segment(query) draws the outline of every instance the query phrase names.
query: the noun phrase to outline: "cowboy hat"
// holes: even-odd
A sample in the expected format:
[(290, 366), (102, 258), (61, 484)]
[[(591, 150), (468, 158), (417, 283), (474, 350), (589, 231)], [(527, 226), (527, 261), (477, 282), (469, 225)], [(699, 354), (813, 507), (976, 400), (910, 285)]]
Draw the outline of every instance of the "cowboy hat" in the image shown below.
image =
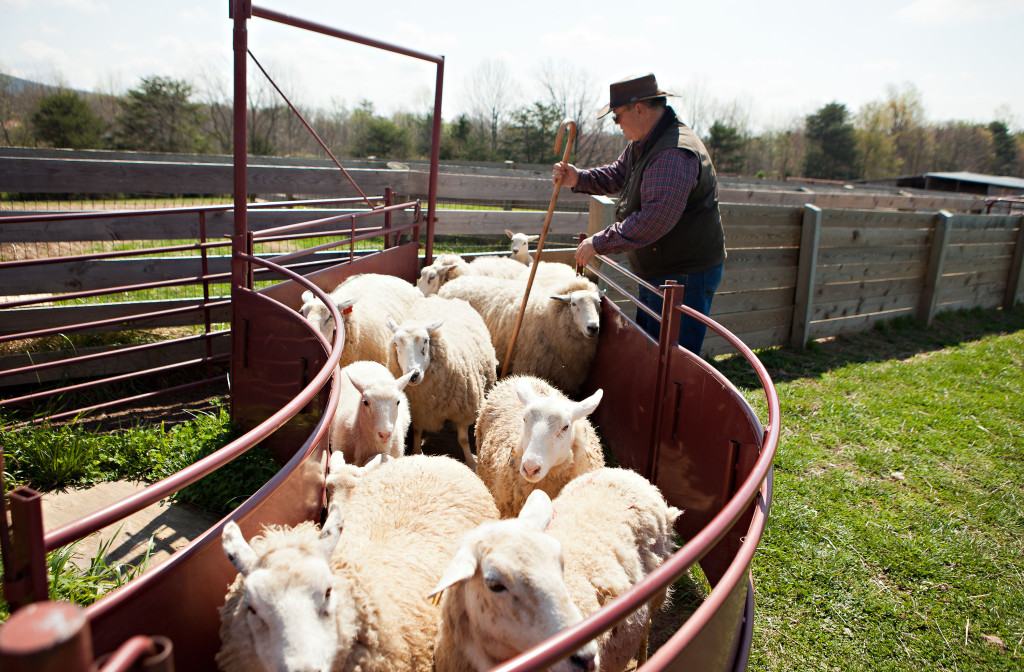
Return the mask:
[(653, 74), (617, 81), (610, 85), (610, 102), (597, 113), (599, 119), (605, 116), (613, 110), (627, 104), (644, 100), (676, 95), (660, 89)]

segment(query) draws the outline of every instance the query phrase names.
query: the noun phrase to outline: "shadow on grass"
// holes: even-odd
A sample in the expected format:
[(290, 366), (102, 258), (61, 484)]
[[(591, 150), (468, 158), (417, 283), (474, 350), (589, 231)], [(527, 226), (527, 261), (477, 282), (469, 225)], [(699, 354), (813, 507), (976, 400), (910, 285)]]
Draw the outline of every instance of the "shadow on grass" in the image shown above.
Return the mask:
[[(975, 309), (940, 313), (930, 327), (912, 318), (900, 318), (879, 324), (873, 329), (862, 333), (845, 335), (811, 342), (804, 351), (785, 346), (760, 350), (756, 354), (776, 384), (802, 378), (817, 377), (833, 369), (852, 364), (906, 359), (922, 353), (938, 351), (993, 335), (1013, 333), (1024, 329), (1024, 304), (1019, 303), (1010, 309)], [(716, 358), (712, 364), (739, 388), (747, 389), (760, 387), (754, 372), (742, 357), (734, 354)]]

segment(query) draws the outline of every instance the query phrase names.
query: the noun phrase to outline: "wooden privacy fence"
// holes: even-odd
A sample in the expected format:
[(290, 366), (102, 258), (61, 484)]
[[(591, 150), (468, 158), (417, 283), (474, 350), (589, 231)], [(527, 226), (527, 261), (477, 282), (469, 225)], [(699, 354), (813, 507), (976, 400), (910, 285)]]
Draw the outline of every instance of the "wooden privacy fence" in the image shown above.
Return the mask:
[[(851, 194), (819, 195), (812, 203), (779, 203), (801, 195), (772, 192), (756, 195), (763, 203), (750, 204), (754, 190), (744, 189), (741, 203), (729, 203), (730, 191), (723, 188), (723, 213), (728, 251), (725, 273), (711, 315), (753, 348), (792, 343), (800, 348), (809, 340), (865, 329), (882, 320), (911, 314), (929, 322), (937, 312), (959, 308), (1009, 305), (1021, 298), (1021, 272), (1024, 229), (1021, 216), (971, 214), (975, 200), (943, 195), (911, 204), (957, 203), (963, 211), (908, 212), (872, 209), (880, 195), (861, 201), (861, 208), (831, 207), (825, 204), (853, 202)], [(101, 160), (92, 153), (73, 153), (93, 158), (55, 158), (52, 151), (39, 158), (0, 155), (0, 191), (28, 193), (229, 193), (232, 167), (213, 160), (188, 163), (159, 160)], [(50, 254), (68, 256), (94, 245), (133, 241), (199, 241), (201, 224), (193, 213), (28, 223), (5, 223), (3, 218), (27, 213), (0, 211), (0, 246), (5, 260)], [(198, 257), (164, 256), (141, 259), (108, 259), (54, 264), (31, 271), (21, 268), (0, 273), (4, 296), (52, 294), (202, 275)], [(438, 190), (440, 200), (546, 202), (550, 197), (550, 177), (480, 174), (482, 169), (469, 173), (443, 173)], [(255, 194), (301, 194), (340, 198), (357, 194), (337, 168), (269, 165), (249, 166), (250, 191)], [(142, 312), (139, 303), (99, 303), (86, 305), (2, 310), (0, 336), (75, 323), (115, 320), (118, 315)], [(435, 233), (502, 237), (506, 228), (536, 234), (543, 224), (544, 213), (500, 210), (455, 210), (438, 209)], [(610, 199), (573, 194), (565, 188), (558, 204), (584, 205), (589, 211), (555, 212), (549, 233), (568, 236), (605, 226), (613, 217)], [(388, 187), (414, 197), (426, 191), (426, 175), (409, 169), (354, 168), (350, 171), (366, 194), (380, 194)], [(273, 209), (250, 212), (250, 227), (256, 231), (349, 210)], [(226, 242), (231, 226), (231, 212), (214, 212), (204, 217), (205, 240)], [(169, 314), (138, 328), (197, 324), (202, 312)], [(207, 274), (227, 269), (229, 247), (209, 251)], [(344, 252), (321, 253), (310, 265), (310, 271), (338, 261)], [(704, 355), (727, 351), (722, 339), (709, 335)], [(226, 306), (213, 313), (213, 322), (227, 321)], [(361, 226), (380, 225), (368, 217)]]

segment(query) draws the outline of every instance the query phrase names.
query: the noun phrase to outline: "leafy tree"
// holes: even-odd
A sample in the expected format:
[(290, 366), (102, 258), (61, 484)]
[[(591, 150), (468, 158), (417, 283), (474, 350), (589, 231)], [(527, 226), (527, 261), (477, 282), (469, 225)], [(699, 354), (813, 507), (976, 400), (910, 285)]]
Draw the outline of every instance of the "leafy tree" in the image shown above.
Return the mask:
[(192, 88), (187, 82), (156, 76), (142, 79), (141, 87), (129, 91), (119, 102), (121, 113), (117, 121), (116, 143), (118, 147), (124, 149), (162, 152), (191, 153), (206, 151), (208, 144), (200, 130), (205, 117), (201, 105), (189, 102)]
[(858, 152), (860, 159), (860, 176), (869, 179), (873, 179), (896, 176), (899, 172), (901, 161), (897, 155), (894, 138), (889, 132), (889, 127), (887, 111), (884, 105), (879, 103), (867, 103), (858, 114), (856, 135)]
[(84, 149), (97, 148), (101, 146), (102, 122), (92, 111), (83, 98), (73, 91), (62, 91), (45, 97), (41, 100), (35, 113), (31, 116), (30, 121), (37, 138), (48, 145), (61, 148)]
[(931, 138), (925, 127), (924, 109), (920, 94), (913, 85), (907, 84), (902, 90), (896, 87), (889, 87), (889, 98), (884, 102), (888, 126), (887, 130), (895, 145), (896, 153), (901, 163), (901, 169), (904, 174), (918, 174), (928, 170), (933, 148)]
[(381, 158), (408, 158), (412, 150), (412, 138), (408, 129), (401, 127), (392, 121), (374, 114), (373, 103), (364, 99), (351, 117), (352, 131), (352, 139), (349, 151), (354, 156), (364, 157), (373, 156)]
[(987, 128), (991, 134), (994, 154), (991, 168), (992, 172), (998, 175), (1012, 175), (1017, 158), (1017, 149), (1015, 139), (1009, 134), (1009, 129), (1005, 123), (997, 120), (990, 123)]
[(966, 171), (983, 173), (989, 170), (993, 155), (993, 143), (991, 134), (986, 127), (972, 123), (960, 121), (945, 124), (934, 129), (935, 148), (931, 165), (933, 170), (944, 171)]
[(848, 112), (845, 105), (833, 101), (806, 118), (806, 139), (808, 143), (805, 161), (805, 176), (815, 178), (841, 180), (857, 178), (857, 158), (856, 135), (854, 127), (848, 120)]
[(738, 128), (716, 120), (711, 126), (707, 140), (706, 145), (716, 169), (719, 173), (737, 173), (742, 172), (745, 160), (745, 151), (747, 142)]
[(523, 163), (542, 163), (549, 164), (561, 159), (561, 155), (556, 155), (554, 147), (558, 127), (562, 120), (561, 111), (554, 106), (536, 102), (532, 106), (522, 107), (513, 114), (512, 121), (506, 130), (503, 144), (503, 148), (512, 160)]

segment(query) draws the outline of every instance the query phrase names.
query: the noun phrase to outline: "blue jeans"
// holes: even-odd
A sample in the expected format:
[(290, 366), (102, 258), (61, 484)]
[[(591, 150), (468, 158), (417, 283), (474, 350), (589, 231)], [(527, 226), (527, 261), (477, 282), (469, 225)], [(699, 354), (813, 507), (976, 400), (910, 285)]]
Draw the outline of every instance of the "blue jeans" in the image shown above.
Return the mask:
[[(702, 272), (687, 274), (673, 274), (644, 279), (651, 284), (659, 287), (669, 280), (675, 280), (677, 284), (685, 286), (683, 304), (694, 309), (704, 315), (709, 315), (712, 299), (721, 281), (724, 264), (715, 267)], [(707, 327), (702, 322), (683, 315), (679, 335), (679, 344), (691, 352), (699, 356)], [(650, 316), (641, 309), (637, 307), (637, 323), (647, 333), (657, 340), (660, 334), (660, 322)], [(662, 309), (662, 296), (640, 285), (638, 296), (640, 301), (660, 314)]]

